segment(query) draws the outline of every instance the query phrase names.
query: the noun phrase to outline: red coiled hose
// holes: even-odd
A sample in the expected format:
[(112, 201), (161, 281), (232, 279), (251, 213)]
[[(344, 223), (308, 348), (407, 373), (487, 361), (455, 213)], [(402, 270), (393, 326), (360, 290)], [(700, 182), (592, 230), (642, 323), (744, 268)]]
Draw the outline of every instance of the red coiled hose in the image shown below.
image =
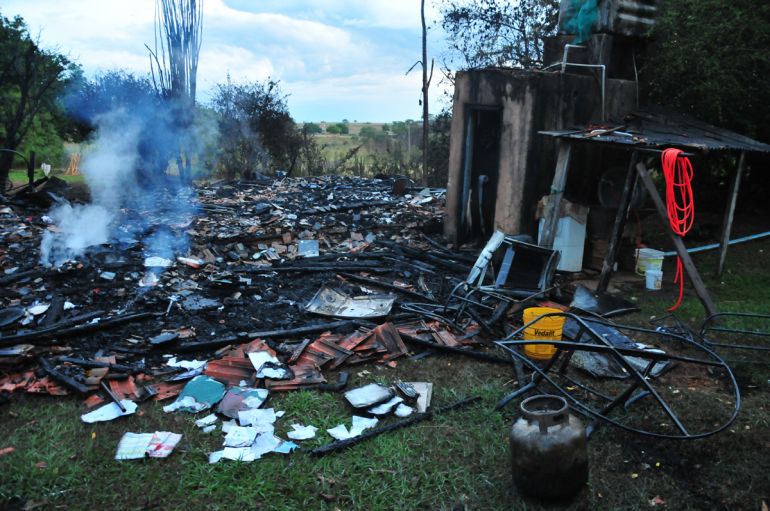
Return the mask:
[[(663, 151), (661, 158), (666, 185), (666, 205), (671, 229), (677, 236), (684, 237), (691, 228), (694, 220), (694, 204), (692, 186), (693, 170), (690, 160), (686, 157), (680, 155), (682, 151), (674, 148), (670, 148)], [(677, 268), (674, 282), (679, 284), (679, 297), (677, 301), (668, 311), (673, 311), (679, 308), (683, 299), (684, 281), (683, 268), (681, 258), (677, 256)]]

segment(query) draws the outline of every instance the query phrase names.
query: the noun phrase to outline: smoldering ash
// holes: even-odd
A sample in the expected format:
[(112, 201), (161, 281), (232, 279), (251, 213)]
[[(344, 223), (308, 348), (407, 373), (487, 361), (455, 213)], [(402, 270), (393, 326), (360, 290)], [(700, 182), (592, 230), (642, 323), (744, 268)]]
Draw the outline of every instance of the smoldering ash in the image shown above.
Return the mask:
[(91, 193), (91, 204), (74, 205), (61, 200), (48, 214), (53, 225), (43, 235), (40, 250), (41, 263), (48, 266), (60, 266), (64, 263), (84, 256), (88, 251), (109, 243), (134, 244), (142, 241), (147, 255), (156, 255), (168, 258), (185, 253), (188, 248), (187, 238), (182, 227), (190, 222), (196, 211), (191, 190), (178, 186), (172, 176), (166, 176), (163, 168), (184, 134), (173, 131), (173, 126), (157, 111), (150, 116), (143, 115), (143, 109), (120, 108), (95, 117), (96, 130), (94, 138), (83, 156), (82, 170)]

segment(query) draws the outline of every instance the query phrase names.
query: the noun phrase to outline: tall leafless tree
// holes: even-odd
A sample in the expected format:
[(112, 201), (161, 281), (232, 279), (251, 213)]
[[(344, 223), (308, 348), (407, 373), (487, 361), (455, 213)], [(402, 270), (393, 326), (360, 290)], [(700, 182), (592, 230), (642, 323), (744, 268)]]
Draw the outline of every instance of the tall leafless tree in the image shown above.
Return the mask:
[(430, 122), (429, 117), (429, 107), (428, 103), (429, 95), (429, 86), (432, 78), (433, 70), (433, 60), (431, 60), (430, 74), (428, 73), (427, 60), (427, 30), (425, 16), (425, 0), (421, 0), (421, 16), (422, 38), (422, 59), (414, 64), (407, 72), (407, 75), (418, 63), (422, 68), (422, 99), (421, 101), (423, 109), (422, 152), (422, 184), (427, 186), (428, 182), (428, 151)]
[(197, 80), (198, 61), (202, 39), (202, 14), (203, 0), (156, 0), (155, 39), (154, 49), (147, 46), (149, 52), (153, 82), (158, 93), (171, 103), (175, 124), (180, 133), (177, 159), (181, 181), (190, 182), (190, 153), (185, 134), (192, 124), (194, 115)]

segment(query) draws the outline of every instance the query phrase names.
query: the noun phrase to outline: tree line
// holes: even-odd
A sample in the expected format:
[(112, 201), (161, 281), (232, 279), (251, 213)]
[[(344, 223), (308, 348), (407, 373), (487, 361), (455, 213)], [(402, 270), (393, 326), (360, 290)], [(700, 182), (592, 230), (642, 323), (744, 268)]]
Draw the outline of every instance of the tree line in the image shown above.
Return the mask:
[[(145, 105), (168, 101), (169, 96), (186, 96), (172, 122), (202, 137), (200, 145), (175, 148), (177, 156), (148, 151), (147, 157), (158, 161), (146, 171), (151, 174), (170, 160), (180, 169), (199, 175), (208, 170), (229, 179), (260, 172), (268, 175), (278, 170), (295, 175), (366, 169), (419, 176), (420, 160), (413, 157), (412, 145), (420, 148), (423, 138), (404, 123), (391, 123), (386, 132), (365, 126), (358, 135), (359, 143), (377, 150), (373, 161), (362, 162), (357, 151), (345, 156), (343, 163), (325, 161), (315, 136), (323, 129), (316, 123), (296, 124), (289, 111), (286, 98), (277, 80), (236, 84), (228, 79), (214, 89), (212, 100), (205, 105), (194, 101), (194, 82), (189, 75), (197, 65), (197, 55), (183, 54), (184, 65), (164, 73), (157, 65), (148, 77), (117, 70), (86, 78), (79, 65), (60, 52), (41, 47), (22, 18), (0, 16), (0, 149), (11, 150), (0, 152), (0, 190), (4, 190), (11, 166), (23, 155), (36, 149), (40, 161), (56, 162), (62, 155), (62, 142), (83, 142), (92, 134), (99, 116), (141, 98)], [(642, 95), (652, 102), (672, 107), (713, 123), (765, 141), (770, 140), (770, 103), (764, 100), (770, 93), (770, 4), (748, 0), (663, 0), (647, 54), (640, 56), (639, 77)], [(457, 70), (493, 66), (540, 68), (550, 63), (543, 62), (544, 38), (557, 32), (558, 0), (522, 0), (518, 2), (498, 2), (494, 0), (437, 0), (441, 14), (439, 24), (447, 37), (449, 51), (442, 57), (447, 77)], [(427, 148), (429, 178), (433, 185), (445, 183), (451, 113), (447, 108), (430, 123)], [(165, 52), (200, 43), (200, 26), (173, 26), (164, 27), (172, 33), (193, 39), (187, 42), (170, 40), (167, 47), (150, 49), (159, 65)], [(183, 5), (194, 6), (196, 2), (158, 0), (157, 6), (170, 21), (194, 19), (201, 13), (173, 11)], [(347, 134), (348, 126), (345, 122), (326, 125), (326, 133)]]

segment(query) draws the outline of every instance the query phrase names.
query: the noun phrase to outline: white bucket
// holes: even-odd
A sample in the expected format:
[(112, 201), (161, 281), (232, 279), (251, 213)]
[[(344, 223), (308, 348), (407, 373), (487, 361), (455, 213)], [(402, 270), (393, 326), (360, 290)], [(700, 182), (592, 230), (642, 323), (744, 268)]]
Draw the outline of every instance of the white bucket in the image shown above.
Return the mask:
[(662, 270), (664, 252), (653, 249), (646, 248), (636, 249), (636, 273), (639, 275), (645, 275), (647, 269)]
[(651, 290), (660, 290), (662, 286), (662, 270), (656, 269), (648, 268), (645, 273), (646, 283), (646, 289)]

